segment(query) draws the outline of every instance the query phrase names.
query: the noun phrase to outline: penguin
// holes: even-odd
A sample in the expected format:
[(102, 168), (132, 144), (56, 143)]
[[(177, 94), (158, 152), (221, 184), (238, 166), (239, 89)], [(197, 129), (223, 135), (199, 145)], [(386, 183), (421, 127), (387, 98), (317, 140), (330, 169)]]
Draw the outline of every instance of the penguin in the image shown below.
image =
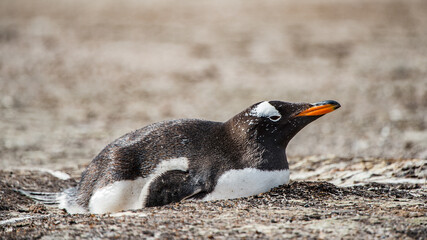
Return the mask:
[(292, 103), (280, 101), (264, 101), (254, 104), (225, 122), (220, 122), (192, 119), (171, 120), (152, 124), (124, 135), (106, 146), (90, 163), (84, 171), (77, 187), (67, 189), (60, 193), (20, 192), (36, 200), (51, 204), (56, 204), (70, 213), (110, 213), (125, 210), (164, 205), (189, 199), (205, 200), (204, 201), (245, 197), (269, 191), (271, 189), (289, 182), (289, 166), (286, 155), (286, 148), (289, 142), (303, 127), (320, 117), (340, 107), (338, 102), (331, 100), (314, 103)]

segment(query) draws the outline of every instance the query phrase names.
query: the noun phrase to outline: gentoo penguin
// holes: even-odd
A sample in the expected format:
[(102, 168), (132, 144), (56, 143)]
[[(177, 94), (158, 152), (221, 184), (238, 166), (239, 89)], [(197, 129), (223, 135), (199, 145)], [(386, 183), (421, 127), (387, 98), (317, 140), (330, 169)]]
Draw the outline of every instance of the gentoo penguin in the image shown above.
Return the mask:
[(155, 123), (122, 136), (108, 145), (95, 157), (82, 174), (78, 187), (68, 189), (61, 193), (42, 194), (38, 193), (24, 192), (27, 196), (50, 203), (58, 203), (60, 208), (64, 208), (70, 213), (80, 213), (84, 212), (103, 213), (168, 204), (190, 198), (204, 200), (229, 199), (254, 195), (264, 192), (283, 184), (287, 184), (289, 180), (289, 168), (286, 155), (286, 147), (290, 140), (305, 126), (319, 117), (340, 107), (338, 102), (330, 100), (312, 104), (306, 103), (291, 103), (279, 101), (264, 101), (255, 104), (225, 122), (218, 122), (190, 119), (177, 120)]

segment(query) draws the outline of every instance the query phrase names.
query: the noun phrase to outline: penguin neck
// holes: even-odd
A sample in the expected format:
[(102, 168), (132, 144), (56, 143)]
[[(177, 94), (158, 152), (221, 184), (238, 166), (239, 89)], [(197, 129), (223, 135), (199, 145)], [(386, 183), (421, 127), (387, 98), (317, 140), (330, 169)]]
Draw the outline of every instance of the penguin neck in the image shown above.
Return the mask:
[(223, 127), (226, 128), (230, 138), (236, 147), (235, 149), (242, 149), (243, 152), (241, 154), (246, 162), (250, 162), (253, 167), (264, 170), (280, 170), (289, 169), (289, 167), (286, 155), (286, 145), (277, 144), (276, 142), (271, 142), (265, 141), (258, 136), (257, 132), (253, 132), (252, 130), (248, 131), (249, 126), (245, 125), (240, 125), (243, 123), (232, 119), (224, 123)]
[(276, 145), (262, 144), (264, 149), (262, 153), (262, 157), (263, 161), (261, 162), (260, 167), (261, 169), (270, 170), (278, 170), (289, 169), (289, 165), (287, 159), (286, 152), (286, 148), (282, 147), (283, 146)]

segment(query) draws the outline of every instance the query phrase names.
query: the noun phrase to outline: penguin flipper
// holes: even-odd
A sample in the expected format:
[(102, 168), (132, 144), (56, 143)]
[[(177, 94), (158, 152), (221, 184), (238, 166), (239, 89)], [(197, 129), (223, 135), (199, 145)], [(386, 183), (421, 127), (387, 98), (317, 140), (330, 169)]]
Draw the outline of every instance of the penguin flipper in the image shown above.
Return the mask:
[(162, 206), (170, 203), (177, 202), (190, 198), (198, 194), (202, 191), (202, 188), (196, 186), (190, 177), (188, 172), (177, 170), (173, 170), (165, 173), (158, 177), (150, 184), (149, 188), (149, 192), (145, 202), (145, 207)]

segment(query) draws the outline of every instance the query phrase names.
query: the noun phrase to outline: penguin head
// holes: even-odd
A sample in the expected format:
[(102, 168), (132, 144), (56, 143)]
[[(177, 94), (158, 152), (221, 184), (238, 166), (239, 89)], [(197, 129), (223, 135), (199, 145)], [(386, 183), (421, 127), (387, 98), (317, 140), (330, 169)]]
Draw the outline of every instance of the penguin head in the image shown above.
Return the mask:
[(269, 144), (278, 145), (285, 148), (291, 139), (303, 128), (309, 123), (326, 114), (335, 110), (341, 106), (338, 102), (331, 100), (314, 103), (293, 103), (278, 101), (264, 101), (255, 104), (233, 118), (234, 126), (239, 126), (242, 130), (240, 135), (245, 135), (246, 138), (254, 139), (262, 144)]

